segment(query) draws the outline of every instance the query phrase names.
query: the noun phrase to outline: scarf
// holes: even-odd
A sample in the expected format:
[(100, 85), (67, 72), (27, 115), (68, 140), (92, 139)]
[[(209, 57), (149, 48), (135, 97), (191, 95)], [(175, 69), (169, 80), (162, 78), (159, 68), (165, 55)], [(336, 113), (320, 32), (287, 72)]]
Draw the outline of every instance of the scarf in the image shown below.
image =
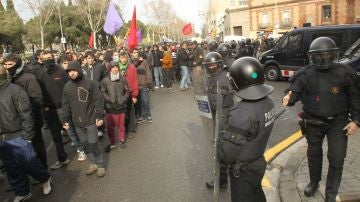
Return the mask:
[(120, 69), (123, 77), (124, 76), (125, 76), (128, 63), (124, 64), (120, 63)]
[(116, 73), (118, 74), (114, 74), (110, 73), (110, 77), (111, 81), (116, 81), (120, 79), (120, 72)]

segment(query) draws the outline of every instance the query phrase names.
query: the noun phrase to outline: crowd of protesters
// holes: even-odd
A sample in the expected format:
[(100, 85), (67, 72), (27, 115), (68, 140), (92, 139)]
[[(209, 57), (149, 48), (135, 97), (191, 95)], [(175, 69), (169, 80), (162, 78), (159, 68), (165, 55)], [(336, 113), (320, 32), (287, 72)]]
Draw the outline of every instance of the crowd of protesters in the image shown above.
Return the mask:
[[(128, 50), (124, 48), (117, 49), (97, 50), (91, 49), (75, 53), (71, 49), (61, 53), (56, 51), (44, 50), (37, 50), (32, 58), (23, 61), (19, 55), (11, 53), (0, 55), (0, 108), (2, 112), (0, 116), (0, 158), (9, 182), (16, 196), (14, 201), (22, 201), (31, 197), (28, 175), (43, 184), (43, 194), (50, 194), (52, 187), (52, 178), (47, 167), (54, 171), (70, 163), (68, 155), (64, 147), (63, 135), (67, 134), (78, 153), (78, 161), (90, 161), (84, 173), (90, 175), (95, 174), (99, 177), (106, 176), (106, 165), (104, 154), (118, 147), (125, 148), (127, 139), (133, 138), (138, 124), (145, 122), (152, 122), (150, 103), (150, 92), (161, 88), (167, 91), (172, 91), (176, 82), (180, 91), (188, 91), (194, 81), (193, 69), (201, 68), (202, 59), (208, 52), (217, 50), (229, 53), (226, 57), (236, 59), (243, 56), (256, 56), (260, 43), (249, 39), (245, 41), (224, 43), (219, 45), (214, 41), (208, 43), (188, 42), (161, 44)], [(49, 130), (56, 149), (57, 160), (48, 166), (46, 149), (42, 133), (45, 126)], [(107, 134), (110, 144), (103, 148), (99, 142)]]

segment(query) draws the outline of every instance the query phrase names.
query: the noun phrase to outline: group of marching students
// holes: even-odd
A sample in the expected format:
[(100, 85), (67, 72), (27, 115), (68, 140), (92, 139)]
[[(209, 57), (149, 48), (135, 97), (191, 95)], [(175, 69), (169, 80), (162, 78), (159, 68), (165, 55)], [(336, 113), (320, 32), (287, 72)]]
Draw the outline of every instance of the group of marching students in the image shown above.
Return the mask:
[[(137, 125), (146, 122), (152, 123), (150, 104), (150, 91), (156, 90), (160, 88), (171, 91), (174, 82), (179, 82), (179, 89), (186, 92), (192, 84), (192, 67), (201, 66), (203, 57), (210, 51), (218, 50), (227, 52), (229, 57), (238, 57), (242, 54), (249, 54), (253, 56), (251, 41), (230, 43), (223, 43), (219, 46), (215, 41), (198, 43), (194, 41), (181, 43), (161, 44), (128, 50), (124, 48), (119, 49), (97, 50), (91, 49), (75, 53), (71, 49), (61, 53), (51, 50), (37, 50), (33, 57), (23, 60), (19, 55), (12, 53), (0, 53), (0, 155), (1, 165), (7, 176), (8, 181), (15, 194), (14, 201), (24, 201), (31, 198), (28, 176), (41, 183), (43, 194), (48, 195), (52, 190), (52, 177), (48, 170), (47, 152), (43, 137), (43, 131), (48, 130), (52, 137), (56, 151), (57, 161), (50, 165), (50, 170), (56, 170), (70, 163), (68, 155), (64, 148), (64, 136), (68, 136), (78, 153), (78, 161), (90, 161), (84, 173), (90, 175), (95, 174), (99, 177), (106, 176), (106, 163), (104, 157), (104, 152), (109, 152), (119, 146), (125, 149), (127, 140), (134, 137)], [(99, 141), (107, 134), (110, 143), (103, 149)], [(0, 171), (0, 178), (4, 175)]]

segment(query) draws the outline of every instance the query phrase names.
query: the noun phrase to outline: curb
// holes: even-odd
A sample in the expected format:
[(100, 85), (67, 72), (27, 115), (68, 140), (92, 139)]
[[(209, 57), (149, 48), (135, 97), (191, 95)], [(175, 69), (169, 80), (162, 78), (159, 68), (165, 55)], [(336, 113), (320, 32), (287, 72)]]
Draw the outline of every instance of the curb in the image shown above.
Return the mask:
[[(286, 139), (275, 146), (267, 150), (264, 155), (266, 160), (268, 161), (268, 165), (267, 169), (265, 173), (265, 177), (270, 181), (270, 186), (267, 187), (263, 186), (263, 189), (265, 193), (267, 201), (271, 202), (275, 202), (282, 201), (281, 194), (279, 190), (280, 180), (283, 171), (286, 166), (287, 162), (292, 156), (293, 154), (297, 152), (299, 148), (306, 146), (306, 142), (303, 137), (300, 131), (298, 131)], [(291, 193), (297, 193), (296, 183), (294, 182)], [(302, 201), (294, 199), (294, 197), (291, 197), (291, 202), (296, 201)], [(298, 167), (294, 167), (293, 173), (295, 173)], [(303, 160), (300, 158), (299, 164)], [(284, 187), (288, 185), (283, 184)]]

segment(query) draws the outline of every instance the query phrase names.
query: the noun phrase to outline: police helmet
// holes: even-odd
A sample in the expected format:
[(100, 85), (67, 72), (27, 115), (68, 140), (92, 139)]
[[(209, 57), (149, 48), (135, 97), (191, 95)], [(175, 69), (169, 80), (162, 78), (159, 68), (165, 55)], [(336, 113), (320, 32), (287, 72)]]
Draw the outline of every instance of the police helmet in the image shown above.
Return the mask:
[(221, 43), (218, 47), (217, 50), (218, 54), (219, 52), (223, 58), (225, 58), (229, 55), (231, 47), (229, 44), (225, 43)]
[(328, 37), (319, 37), (312, 41), (308, 53), (309, 61), (310, 65), (317, 69), (327, 69), (333, 64), (337, 62), (339, 57), (339, 50), (336, 45), (334, 41)]
[(237, 42), (235, 40), (231, 40), (230, 43), (231, 49), (236, 49), (237, 45)]
[(273, 92), (273, 87), (269, 85), (264, 84), (265, 80), (264, 75), (264, 70), (259, 61), (252, 57), (243, 57), (236, 60), (231, 66), (229, 72), (229, 79), (231, 85), (235, 91), (235, 95), (245, 100), (257, 100), (262, 98), (268, 95)]
[(218, 43), (215, 41), (210, 41), (208, 44), (209, 50), (212, 51), (216, 51), (218, 47)]
[(211, 75), (215, 75), (219, 73), (223, 66), (223, 61), (222, 57), (219, 53), (215, 52), (210, 52), (206, 54), (203, 60), (202, 64), (205, 69), (207, 74), (213, 76)]

